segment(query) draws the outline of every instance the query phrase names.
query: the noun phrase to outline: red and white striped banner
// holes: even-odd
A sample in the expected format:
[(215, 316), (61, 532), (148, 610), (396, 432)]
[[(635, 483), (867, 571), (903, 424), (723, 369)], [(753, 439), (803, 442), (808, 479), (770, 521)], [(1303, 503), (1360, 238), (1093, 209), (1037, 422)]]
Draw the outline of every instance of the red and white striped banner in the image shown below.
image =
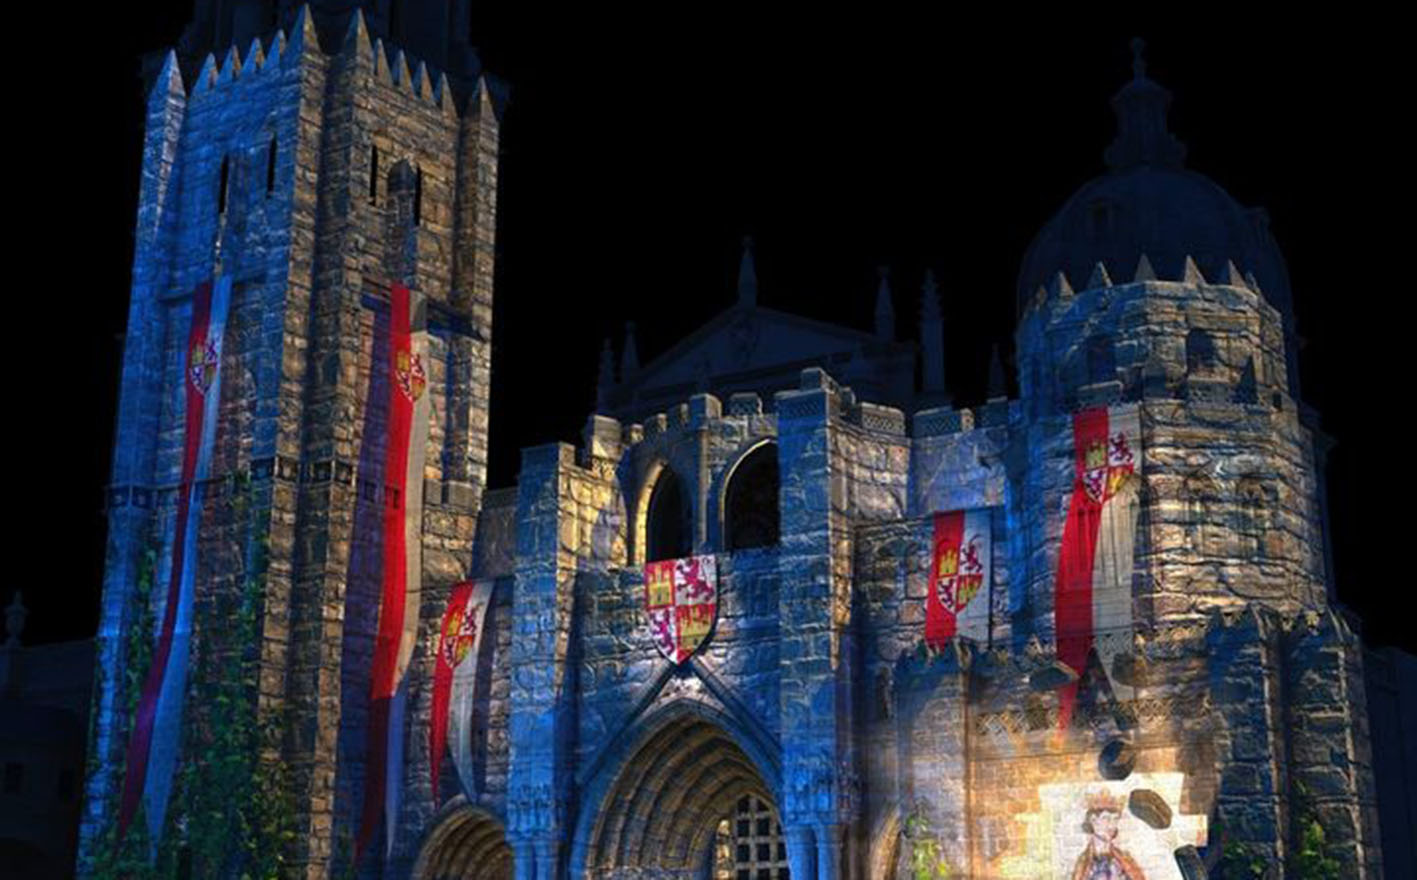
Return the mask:
[[(1058, 658), (1081, 676), (1085, 671), (1090, 653), (1096, 648), (1101, 666), (1110, 679), (1113, 656), (1128, 646), (1131, 640), (1114, 636), (1098, 643), (1097, 632), (1124, 633), (1132, 627), (1132, 590), (1133, 556), (1141, 476), (1139, 409), (1135, 406), (1112, 409), (1098, 408), (1077, 412), (1072, 419), (1075, 479), (1064, 528), (1055, 586), (1055, 615)], [(1077, 697), (1077, 680), (1060, 689), (1059, 727), (1068, 727)], [(1112, 681), (1114, 696), (1129, 696), (1130, 689)]]
[(209, 476), (219, 413), (222, 348), (231, 295), (231, 280), (228, 275), (214, 285), (204, 281), (194, 291), (190, 330), (182, 361), (185, 408), (183, 456), (169, 580), (152, 659), (143, 687), (126, 752), (124, 781), (117, 820), (118, 839), (124, 838), (141, 799), (154, 852), (163, 827), (176, 762), (185, 691), (192, 622), (198, 540), (203, 505), (199, 487)]
[(410, 330), (414, 302), (407, 287), (397, 284), (392, 287), (389, 350), (381, 355), (389, 358), (388, 425), (383, 473), (388, 481), (382, 522), (383, 564), (381, 598), (371, 677), (368, 747), (362, 816), (355, 846), (355, 857), (366, 850), (382, 813), (386, 830), (386, 853), (392, 851), (402, 789), (408, 684), (406, 674), (416, 640), (421, 593), (421, 547), (424, 470), (430, 407), (426, 386), (427, 332)]
[(932, 650), (940, 651), (948, 640), (958, 635), (980, 642), (987, 641), (988, 635), (992, 547), (988, 509), (935, 513), (933, 520), (932, 557), (926, 601), (925, 641)]
[(481, 648), (483, 627), (494, 584), (491, 580), (458, 583), (453, 589), (442, 622), (435, 668), (430, 733), (430, 774), (435, 805), (439, 802), (439, 781), (443, 751), (450, 735), (453, 758), (464, 790), (471, 796), (472, 788), (471, 736), (478, 663)]

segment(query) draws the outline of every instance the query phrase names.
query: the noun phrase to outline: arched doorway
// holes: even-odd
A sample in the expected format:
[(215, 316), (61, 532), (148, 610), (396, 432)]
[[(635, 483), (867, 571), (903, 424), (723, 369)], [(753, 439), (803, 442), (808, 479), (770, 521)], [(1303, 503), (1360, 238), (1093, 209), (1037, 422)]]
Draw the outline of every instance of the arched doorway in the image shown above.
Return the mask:
[(429, 833), (420, 853), (412, 875), (416, 880), (510, 880), (513, 876), (513, 853), (506, 841), (503, 825), (497, 818), (482, 810), (454, 802), (445, 808), (443, 817)]
[(745, 865), (773, 865), (766, 877), (786, 879), (785, 853), (773, 789), (756, 762), (724, 727), (696, 712), (684, 712), (665, 720), (631, 749), (599, 797), (585, 805), (596, 813), (588, 817), (584, 845), (572, 863), (585, 869), (573, 876), (610, 879), (644, 873), (663, 878), (704, 878), (731, 864), (736, 878), (740, 851)]

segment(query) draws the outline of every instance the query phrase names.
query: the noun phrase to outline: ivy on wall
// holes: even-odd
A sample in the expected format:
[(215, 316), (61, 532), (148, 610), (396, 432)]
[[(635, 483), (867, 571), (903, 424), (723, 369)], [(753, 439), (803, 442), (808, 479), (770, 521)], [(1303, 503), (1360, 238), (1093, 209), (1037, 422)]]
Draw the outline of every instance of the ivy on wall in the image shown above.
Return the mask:
[[(260, 705), (259, 684), (264, 589), (269, 543), (265, 526), (247, 529), (245, 576), (239, 589), (219, 590), (196, 607), (193, 670), (186, 697), (180, 760), (161, 843), (154, 854), (141, 806), (121, 844), (111, 824), (95, 847), (90, 876), (129, 880), (222, 877), (262, 880), (281, 877), (295, 832), (296, 804), (289, 772), (279, 757), (286, 719), (282, 707)], [(134, 624), (129, 628), (122, 698), (129, 732), (153, 651), (152, 591), (158, 551), (146, 549), (134, 595)], [(234, 479), (226, 522), (249, 522), (253, 490), (248, 476)], [(123, 767), (119, 766), (113, 792), (121, 791)], [(116, 793), (107, 813), (116, 817)]]

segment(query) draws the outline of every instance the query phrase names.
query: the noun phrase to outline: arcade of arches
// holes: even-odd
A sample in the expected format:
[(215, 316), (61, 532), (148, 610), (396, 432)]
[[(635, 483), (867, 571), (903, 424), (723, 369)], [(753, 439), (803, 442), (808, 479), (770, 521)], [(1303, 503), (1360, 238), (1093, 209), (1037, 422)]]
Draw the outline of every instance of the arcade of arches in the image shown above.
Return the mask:
[[(752, 760), (721, 728), (698, 717), (687, 716), (665, 723), (634, 752), (614, 778), (595, 817), (580, 876), (598, 879), (648, 877), (684, 880), (785, 880), (790, 877), (783, 834), (770, 789)], [(514, 875), (513, 855), (501, 824), (486, 813), (464, 806), (456, 808), (430, 833), (413, 875), (421, 880), (510, 880)]]

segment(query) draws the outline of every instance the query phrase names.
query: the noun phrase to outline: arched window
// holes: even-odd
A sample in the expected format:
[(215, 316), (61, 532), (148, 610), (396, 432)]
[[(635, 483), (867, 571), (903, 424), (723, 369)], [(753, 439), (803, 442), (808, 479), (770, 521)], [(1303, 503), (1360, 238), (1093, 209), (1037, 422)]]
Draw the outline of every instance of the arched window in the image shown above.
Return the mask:
[(647, 544), (646, 561), (680, 558), (690, 555), (692, 551), (692, 519), (688, 494), (682, 481), (672, 469), (666, 467), (661, 472), (652, 491), (647, 512), (646, 536)]
[(730, 551), (750, 548), (774, 546), (778, 543), (780, 531), (779, 508), (779, 471), (776, 444), (765, 443), (748, 453), (734, 469), (727, 485), (724, 508), (724, 549)]
[(1086, 360), (1088, 383), (1093, 384), (1114, 381), (1116, 377), (1115, 352), (1112, 337), (1106, 334), (1095, 334), (1086, 340)]
[(416, 166), (415, 171), (413, 198), (413, 221), (414, 225), (421, 225), (422, 211), (423, 178), (421, 166)]
[(1217, 355), (1214, 341), (1208, 332), (1194, 327), (1187, 333), (1185, 346), (1187, 367), (1189, 373), (1196, 374), (1204, 374), (1212, 372), (1217, 364)]
[(1107, 241), (1112, 238), (1118, 225), (1117, 219), (1118, 211), (1117, 207), (1114, 203), (1107, 201), (1099, 201), (1091, 204), (1088, 209), (1089, 227), (1092, 238), (1096, 241)]
[(226, 212), (230, 172), (230, 161), (229, 156), (224, 156), (220, 167), (217, 198), (218, 202), (218, 212), (219, 216), (224, 216)]
[(368, 183), (368, 201), (371, 206), (377, 204), (377, 190), (379, 170), (379, 153), (377, 145), (372, 145), (370, 156), (370, 171)]
[(1268, 528), (1268, 510), (1267, 501), (1260, 479), (1251, 477), (1241, 480), (1237, 489), (1237, 508), (1238, 520), (1235, 528), (1238, 554), (1242, 559), (1259, 560), (1265, 558), (1265, 534)]
[(1185, 521), (1185, 531), (1188, 549), (1197, 554), (1204, 554), (1210, 549), (1210, 538), (1214, 530), (1211, 518), (1215, 503), (1215, 494), (1214, 486), (1208, 478), (1199, 474), (1193, 474), (1185, 480), (1184, 487)]
[(277, 140), (274, 134), (270, 140), (268, 147), (268, 151), (266, 173), (266, 192), (269, 196), (275, 189), (276, 178)]

